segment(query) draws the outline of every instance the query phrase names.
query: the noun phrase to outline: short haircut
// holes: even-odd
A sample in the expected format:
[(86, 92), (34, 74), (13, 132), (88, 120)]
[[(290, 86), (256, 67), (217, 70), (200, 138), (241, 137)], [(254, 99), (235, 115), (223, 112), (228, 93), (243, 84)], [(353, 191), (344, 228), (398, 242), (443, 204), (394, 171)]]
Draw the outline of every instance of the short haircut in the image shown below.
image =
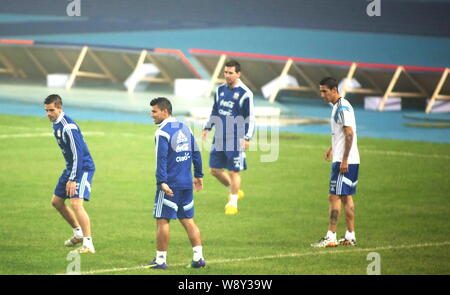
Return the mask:
[(44, 100), (44, 104), (50, 104), (54, 103), (56, 107), (58, 107), (62, 106), (62, 101), (61, 97), (57, 94), (51, 94)]
[(161, 111), (163, 110), (167, 110), (170, 116), (172, 113), (172, 106), (170, 100), (165, 97), (158, 97), (153, 99), (152, 99), (150, 103), (150, 106), (158, 106), (158, 107)]
[(338, 89), (338, 83), (336, 79), (332, 77), (324, 77), (319, 83), (319, 85), (323, 86), (327, 86), (330, 90), (334, 88)]
[(239, 63), (240, 62), (234, 61), (236, 60), (231, 60), (225, 63), (225, 67), (234, 67), (236, 72), (237, 73), (241, 71), (241, 67)]

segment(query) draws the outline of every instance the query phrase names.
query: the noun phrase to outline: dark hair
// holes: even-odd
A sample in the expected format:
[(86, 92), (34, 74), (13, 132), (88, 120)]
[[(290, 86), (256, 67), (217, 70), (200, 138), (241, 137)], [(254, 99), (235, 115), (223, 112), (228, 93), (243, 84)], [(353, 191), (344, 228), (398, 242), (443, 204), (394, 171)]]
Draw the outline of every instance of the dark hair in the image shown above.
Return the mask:
[(338, 83), (336, 79), (332, 77), (324, 77), (319, 83), (319, 85), (323, 86), (327, 86), (330, 90), (334, 88), (338, 89)]
[(58, 107), (62, 106), (62, 100), (60, 96), (56, 94), (51, 94), (44, 100), (44, 104), (50, 104), (54, 103), (56, 107)]
[(157, 105), (160, 110), (167, 110), (170, 116), (172, 113), (172, 107), (171, 103), (168, 98), (162, 97), (158, 97), (153, 99), (152, 99), (150, 103), (150, 106), (154, 106)]
[(225, 67), (235, 67), (235, 72), (238, 73), (241, 71), (241, 67), (239, 63), (240, 62), (238, 62), (234, 60), (231, 60), (225, 63)]

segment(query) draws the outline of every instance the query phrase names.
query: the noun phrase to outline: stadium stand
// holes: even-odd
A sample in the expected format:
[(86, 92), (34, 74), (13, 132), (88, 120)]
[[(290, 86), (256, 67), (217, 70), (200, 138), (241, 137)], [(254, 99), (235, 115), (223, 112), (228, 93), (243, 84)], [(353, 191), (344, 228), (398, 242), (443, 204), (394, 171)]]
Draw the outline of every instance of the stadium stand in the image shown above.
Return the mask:
[(144, 75), (138, 76), (127, 86), (129, 92), (133, 92), (137, 84), (142, 81), (157, 83), (165, 83), (173, 86), (176, 78), (201, 78), (198, 73), (181, 51), (172, 49), (164, 49), (158, 48), (152, 49), (79, 44), (44, 42), (29, 40), (14, 40), (0, 39), (0, 73), (23, 79), (38, 80), (46, 79), (51, 73), (67, 73), (68, 78), (65, 84), (66, 89), (72, 88), (76, 79), (82, 78), (95, 79), (105, 79), (115, 83), (123, 83), (140, 69), (144, 63), (153, 65), (157, 70), (157, 75), (151, 78)]
[[(349, 93), (381, 96), (377, 109), (382, 112), (388, 99), (393, 97), (410, 98), (430, 98), (425, 111), (429, 113), (436, 100), (450, 100), (450, 84), (448, 80), (449, 68), (380, 64), (295, 57), (280, 56), (198, 49), (190, 49), (189, 51), (211, 76), (210, 94), (217, 83), (223, 83), (223, 79), (219, 78), (222, 69), (226, 60), (231, 58), (239, 61), (245, 70), (241, 76), (244, 82), (254, 91), (263, 91), (271, 83), (276, 85), (267, 97), (270, 102), (274, 102), (281, 91), (287, 91), (306, 94), (320, 97), (316, 83), (322, 76), (333, 76), (344, 82), (341, 94)], [(356, 79), (362, 87), (355, 88), (349, 83), (352, 79)]]

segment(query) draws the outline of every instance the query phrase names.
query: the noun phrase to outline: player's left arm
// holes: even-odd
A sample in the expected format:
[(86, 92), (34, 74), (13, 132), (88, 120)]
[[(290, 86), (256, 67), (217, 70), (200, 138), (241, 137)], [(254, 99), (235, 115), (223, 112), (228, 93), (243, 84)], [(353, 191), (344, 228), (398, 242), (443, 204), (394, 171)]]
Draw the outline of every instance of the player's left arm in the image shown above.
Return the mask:
[(68, 181), (66, 184), (66, 192), (67, 196), (71, 197), (75, 195), (76, 191), (76, 178), (79, 177), (82, 172), (83, 160), (83, 155), (82, 150), (83, 140), (80, 132), (78, 128), (73, 124), (68, 124), (70, 125), (66, 128), (64, 136), (65, 136), (66, 140), (69, 144), (73, 155), (72, 162), (72, 168), (70, 176)]
[(192, 133), (192, 131), (189, 127), (190, 138), (191, 136), (192, 157), (192, 161), (194, 168), (194, 174), (193, 185), (194, 189), (198, 192), (199, 191), (203, 188), (203, 179), (204, 175), (202, 171), (202, 159), (201, 155), (200, 150)]
[(347, 173), (348, 171), (348, 157), (352, 146), (354, 134), (353, 129), (351, 126), (344, 126), (343, 128), (344, 132), (344, 136), (345, 140), (344, 145), (344, 151), (342, 161), (340, 167), (340, 172), (343, 173)]
[(193, 184), (194, 188), (196, 192), (200, 191), (203, 187), (203, 178), (198, 178), (194, 177)]
[(245, 149), (249, 148), (250, 143), (255, 131), (255, 118), (254, 114), (253, 93), (251, 92), (247, 92), (244, 97), (243, 99), (242, 106), (242, 113), (245, 121), (244, 136), (242, 143), (242, 147)]

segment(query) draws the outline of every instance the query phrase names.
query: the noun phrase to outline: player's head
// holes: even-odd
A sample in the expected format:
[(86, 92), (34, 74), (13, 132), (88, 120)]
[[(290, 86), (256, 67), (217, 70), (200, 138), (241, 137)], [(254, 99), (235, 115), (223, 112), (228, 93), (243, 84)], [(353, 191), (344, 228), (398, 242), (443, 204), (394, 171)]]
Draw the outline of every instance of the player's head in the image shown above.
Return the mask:
[(320, 93), (321, 97), (325, 99), (327, 102), (331, 102), (333, 103), (340, 98), (338, 91), (338, 84), (336, 79), (332, 77), (324, 77), (319, 83)]
[(240, 77), (241, 72), (241, 68), (240, 64), (236, 61), (235, 60), (231, 60), (227, 62), (226, 61), (224, 68), (224, 77), (228, 86), (234, 86), (237, 81)]
[(62, 100), (60, 96), (56, 94), (52, 94), (45, 98), (44, 103), (45, 110), (49, 119), (49, 120), (53, 122), (57, 120), (62, 111)]
[(172, 107), (171, 103), (167, 98), (163, 97), (158, 97), (153, 99), (152, 99), (150, 103), (151, 109), (151, 116), (154, 120), (155, 124), (159, 124), (167, 118), (171, 116), (172, 114)]

